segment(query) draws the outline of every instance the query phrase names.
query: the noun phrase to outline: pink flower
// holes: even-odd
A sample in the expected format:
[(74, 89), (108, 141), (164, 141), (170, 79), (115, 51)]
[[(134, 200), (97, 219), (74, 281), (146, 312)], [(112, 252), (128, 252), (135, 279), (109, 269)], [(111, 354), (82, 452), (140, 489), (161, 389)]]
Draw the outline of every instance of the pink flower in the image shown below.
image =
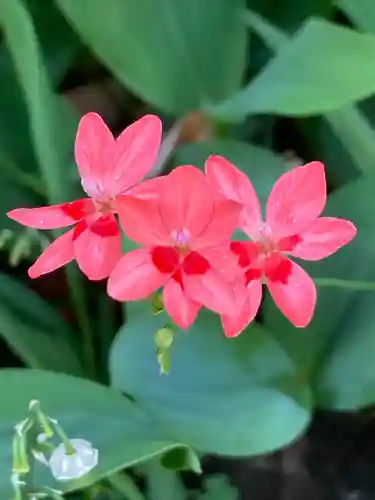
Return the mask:
[(288, 255), (307, 260), (315, 261), (327, 257), (352, 240), (356, 234), (356, 229), (352, 223), (346, 220), (328, 217), (319, 217), (326, 204), (326, 184), (324, 166), (319, 162), (314, 162), (295, 168), (281, 176), (273, 187), (266, 205), (266, 222), (262, 221), (260, 202), (248, 177), (224, 158), (219, 156), (211, 156), (206, 163), (206, 175), (213, 186), (227, 198), (242, 203), (243, 207), (239, 220), (239, 228), (245, 232), (251, 241), (234, 241), (230, 244), (233, 254), (237, 256), (241, 279), (235, 287), (237, 294), (245, 293), (247, 298), (238, 316), (230, 315), (222, 316), (223, 329), (228, 337), (238, 335), (254, 318), (260, 306), (262, 294), (262, 279), (264, 280), (278, 308), (296, 327), (306, 327), (311, 320), (316, 302), (316, 290), (313, 280), (301, 267), (287, 257)]
[(241, 208), (239, 204), (221, 197), (212, 189), (203, 173), (193, 166), (180, 166), (162, 180), (159, 185), (159, 198), (152, 200), (142, 200), (129, 196), (123, 197), (118, 205), (120, 223), (129, 238), (144, 246), (124, 255), (110, 276), (108, 283), (108, 294), (117, 300), (130, 301), (144, 299), (160, 287), (164, 287), (163, 294), (165, 309), (179, 327), (186, 328), (193, 323), (198, 311), (202, 305), (218, 313), (235, 314), (236, 305), (232, 287), (217, 269), (225, 266), (229, 251), (228, 240), (235, 228)]
[(89, 197), (62, 204), (30, 209), (22, 208), (11, 210), (7, 215), (12, 219), (26, 226), (41, 229), (55, 229), (75, 225), (74, 227), (59, 237), (46, 249), (29, 269), (29, 277), (34, 278), (52, 271), (75, 259), (83, 273), (91, 280), (100, 280), (108, 277), (121, 256), (121, 237), (116, 218), (118, 196), (136, 185), (152, 167), (156, 159), (161, 140), (161, 123), (158, 117), (151, 115), (144, 116), (124, 130), (116, 140), (98, 114), (88, 112), (80, 121), (75, 143), (75, 156), (81, 178), (82, 186)]

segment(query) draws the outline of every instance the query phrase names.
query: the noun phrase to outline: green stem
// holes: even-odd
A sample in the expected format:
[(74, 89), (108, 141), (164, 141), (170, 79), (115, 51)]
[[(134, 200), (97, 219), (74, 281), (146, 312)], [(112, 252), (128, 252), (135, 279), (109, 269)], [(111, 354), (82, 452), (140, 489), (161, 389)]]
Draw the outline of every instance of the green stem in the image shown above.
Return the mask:
[(335, 287), (347, 289), (351, 290), (364, 291), (375, 291), (375, 282), (345, 280), (334, 278), (314, 278), (314, 282), (317, 286), (330, 287)]
[(95, 360), (95, 353), (93, 339), (85, 297), (84, 295), (82, 279), (78, 272), (75, 268), (68, 265), (65, 268), (68, 284), (71, 292), (71, 297), (76, 314), (77, 319), (83, 338), (83, 349), (87, 372), (92, 378), (96, 379)]

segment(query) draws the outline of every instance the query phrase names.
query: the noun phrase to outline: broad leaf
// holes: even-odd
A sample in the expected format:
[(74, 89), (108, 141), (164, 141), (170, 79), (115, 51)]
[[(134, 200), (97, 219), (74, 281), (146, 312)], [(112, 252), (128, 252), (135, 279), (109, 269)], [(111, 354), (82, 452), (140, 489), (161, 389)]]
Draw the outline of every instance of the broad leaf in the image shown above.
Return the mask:
[(156, 423), (134, 404), (130, 402), (117, 391), (86, 380), (52, 372), (35, 370), (7, 370), (0, 370), (0, 391), (2, 398), (2, 410), (0, 416), (0, 436), (1, 441), (0, 452), (0, 490), (1, 498), (11, 498), (10, 483), (11, 458), (12, 448), (11, 444), (13, 427), (27, 416), (28, 403), (33, 399), (39, 400), (42, 408), (49, 416), (58, 420), (70, 438), (82, 438), (90, 441), (99, 452), (99, 462), (97, 468), (93, 469), (88, 476), (74, 482), (56, 484), (49, 469), (41, 464), (37, 464), (35, 478), (36, 486), (50, 486), (67, 491), (87, 486), (118, 470), (148, 459), (155, 455), (173, 447), (176, 443), (167, 439), (160, 433)]
[(308, 423), (310, 415), (310, 400), (308, 388), (304, 385), (289, 358), (276, 342), (259, 326), (255, 324), (239, 337), (235, 339), (224, 338), (218, 317), (204, 310), (188, 332), (177, 330), (171, 353), (171, 368), (169, 376), (159, 375), (153, 336), (168, 320), (165, 314), (153, 315), (149, 303), (138, 303), (129, 305), (127, 323), (120, 331), (113, 345), (110, 361), (110, 367), (113, 386), (129, 394), (173, 437), (200, 451), (236, 456), (251, 455), (270, 452), (287, 444), (298, 436)]
[(246, 115), (256, 113), (272, 113), (290, 116), (321, 114), (341, 108), (375, 93), (375, 66), (372, 61), (375, 48), (375, 35), (361, 34), (353, 30), (313, 18), (286, 44), (282, 46), (278, 53), (249, 85), (230, 99), (218, 105), (208, 108), (211, 114), (222, 119), (235, 121), (243, 119)]
[[(58, 0), (58, 4), (83, 38), (117, 77), (128, 87), (147, 101), (165, 111), (178, 115), (206, 104), (227, 98), (239, 88), (245, 63), (245, 48), (246, 36), (245, 27), (241, 20), (241, 10), (245, 4), (244, 0), (208, 0), (204, 3), (200, 0), (161, 0), (157, 2), (153, 0), (79, 0)], [(110, 29), (103, 29), (103, 19), (107, 20), (105, 25)]]
[(67, 172), (70, 167), (71, 155), (76, 124), (76, 118), (70, 108), (55, 95), (41, 56), (38, 42), (30, 15), (19, 0), (4, 0), (0, 9), (0, 22), (4, 30), (8, 47), (12, 55), (16, 71), (25, 95), (26, 102), (30, 116), (30, 125), (35, 149), (48, 196), (51, 202), (63, 201), (70, 198), (71, 187), (67, 181)]
[(77, 346), (76, 332), (72, 331), (62, 317), (45, 301), (26, 286), (5, 274), (0, 274), (0, 334), (20, 358), (31, 368), (41, 368), (78, 375), (84, 375), (84, 371), (80, 362)]
[(343, 10), (360, 29), (366, 31), (370, 32), (375, 33), (375, 16), (374, 5), (372, 0), (336, 0), (336, 5)]
[[(353, 165), (357, 164), (360, 170), (366, 170), (375, 164), (375, 135), (364, 114), (356, 106), (347, 106), (349, 107), (325, 114), (326, 123), (323, 123), (321, 118), (317, 117), (308, 121), (304, 121), (299, 125), (306, 136), (306, 140), (310, 142), (313, 149), (326, 164), (329, 180), (339, 181), (355, 178), (358, 174)], [(291, 38), (286, 33), (257, 14), (249, 10), (245, 13), (247, 23), (256, 34), (262, 39), (266, 46), (277, 53)], [(338, 163), (342, 166), (339, 170), (335, 167)]]

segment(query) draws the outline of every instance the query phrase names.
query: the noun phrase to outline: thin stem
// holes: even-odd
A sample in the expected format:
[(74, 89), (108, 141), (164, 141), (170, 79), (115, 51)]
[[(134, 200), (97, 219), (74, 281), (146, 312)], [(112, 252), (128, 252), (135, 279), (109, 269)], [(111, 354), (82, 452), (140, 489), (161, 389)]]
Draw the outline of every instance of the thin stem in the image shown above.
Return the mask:
[(77, 320), (83, 337), (83, 349), (87, 371), (91, 377), (96, 378), (95, 361), (95, 351), (87, 307), (83, 289), (83, 285), (81, 277), (78, 273), (77, 269), (68, 265), (65, 268), (68, 284), (71, 292), (71, 297), (76, 313)]
[(328, 287), (334, 287), (360, 291), (375, 291), (375, 282), (345, 280), (334, 278), (314, 278), (314, 282), (317, 286)]

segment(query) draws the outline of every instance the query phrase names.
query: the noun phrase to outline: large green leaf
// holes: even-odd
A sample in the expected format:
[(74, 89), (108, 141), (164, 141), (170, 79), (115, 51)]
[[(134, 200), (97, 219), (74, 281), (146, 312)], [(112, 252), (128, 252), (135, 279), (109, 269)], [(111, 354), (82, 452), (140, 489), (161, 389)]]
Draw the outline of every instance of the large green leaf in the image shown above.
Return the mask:
[(78, 36), (70, 26), (56, 5), (54, 1), (48, 2), (40, 2), (40, 0), (27, 0), (25, 3), (33, 19), (36, 32), (40, 42), (44, 58), (50, 78), (55, 82), (59, 83), (65, 75), (71, 64), (81, 48), (82, 44)]
[(39, 163), (50, 201), (55, 202), (70, 198), (71, 188), (68, 181), (67, 172), (70, 166), (72, 146), (76, 124), (76, 118), (66, 102), (62, 102), (54, 92), (41, 56), (38, 42), (30, 15), (19, 0), (3, 0), (0, 9), (0, 22), (4, 30), (8, 47), (13, 59), (15, 69), (24, 92), (30, 118), (30, 126), (37, 158)]
[(359, 293), (357, 298), (350, 303), (348, 313), (344, 316), (337, 329), (336, 334), (329, 346), (327, 358), (317, 378), (317, 396), (319, 404), (332, 408), (346, 411), (374, 405), (375, 401), (375, 376), (374, 369), (375, 347), (375, 338), (374, 334), (375, 322), (374, 304), (375, 296), (373, 292)]
[(320, 114), (335, 110), (369, 96), (375, 92), (375, 66), (372, 61), (375, 48), (375, 36), (370, 34), (361, 34), (347, 28), (317, 19), (312, 19), (287, 43), (283, 45), (278, 53), (266, 66), (256, 78), (232, 98), (218, 105), (209, 107), (210, 114), (226, 120), (241, 120), (244, 116), (254, 113), (272, 113), (290, 116)]
[[(79, 0), (58, 0), (61, 9), (86, 41), (116, 76), (132, 90), (151, 103), (163, 110), (176, 115), (206, 104), (227, 98), (240, 86), (245, 60), (245, 27), (241, 21), (241, 10), (245, 4), (244, 0), (188, 0), (125, 0)], [(102, 29), (105, 18), (106, 29)]]
[(247, 4), (249, 8), (253, 9), (260, 14), (287, 31), (292, 32), (296, 29), (308, 18), (315, 16), (326, 16), (333, 10), (333, 0), (312, 0), (308, 2), (296, 2), (293, 0), (279, 0), (277, 3), (272, 0), (248, 0)]
[[(30, 136), (29, 119), (28, 113), (13, 65), (10, 53), (5, 44), (1, 42), (0, 47), (0, 173), (1, 192), (0, 201), (0, 228), (7, 227), (17, 230), (21, 227), (9, 220), (5, 214), (10, 209), (19, 206), (34, 206), (45, 202), (42, 197), (44, 193), (43, 184), (39, 177), (37, 161), (34, 154), (32, 141)], [(41, 3), (37, 0), (28, 0), (27, 4), (35, 22), (35, 27), (41, 43), (49, 74), (54, 83), (59, 83), (67, 70), (80, 45), (78, 37), (67, 24), (63, 16), (52, 2)]]
[[(364, 317), (361, 302), (365, 292), (357, 292), (349, 289), (318, 286), (318, 303), (311, 325), (304, 329), (295, 329), (278, 311), (270, 299), (265, 301), (263, 316), (266, 327), (286, 349), (299, 366), (306, 372), (306, 376), (318, 377), (322, 365), (327, 357), (333, 356), (332, 367), (325, 368), (327, 380), (320, 383), (322, 393), (329, 392), (332, 404), (338, 404), (333, 390), (346, 392), (347, 387), (350, 392), (355, 384), (348, 385), (344, 378), (359, 378), (358, 372), (369, 369), (363, 367), (362, 362), (357, 355), (358, 348), (354, 349), (352, 355), (345, 347), (347, 336), (352, 337), (353, 343), (360, 342), (365, 333), (361, 333), (361, 328), (371, 328), (371, 308)], [(355, 239), (336, 254), (319, 262), (303, 262), (302, 266), (315, 278), (332, 278), (344, 280), (375, 281), (375, 256), (373, 250), (375, 244), (374, 203), (375, 174), (372, 173), (352, 182), (340, 190), (330, 195), (325, 213), (326, 215), (345, 218), (354, 222), (358, 229), (358, 233)], [(364, 387), (356, 384), (357, 392), (352, 392), (353, 406), (358, 405)], [(374, 346), (369, 334), (362, 347), (369, 354)], [(339, 377), (337, 367), (338, 359), (340, 359), (341, 372)], [(328, 399), (326, 394), (320, 398), (328, 405)], [(344, 359), (342, 354), (343, 350), (349, 355)], [(333, 389), (333, 380), (336, 384)]]
[(176, 439), (200, 451), (239, 456), (252, 455), (269, 452), (287, 444), (298, 436), (308, 423), (310, 415), (310, 399), (308, 389), (300, 379), (290, 359), (265, 330), (255, 324), (238, 338), (229, 340), (223, 335), (218, 317), (207, 311), (202, 311), (194, 325), (186, 332), (178, 330), (172, 348), (171, 373), (167, 376), (158, 376), (159, 371), (153, 338), (156, 331), (167, 322), (166, 314), (153, 315), (149, 303), (137, 303), (129, 305), (127, 323), (120, 331), (113, 345), (110, 361), (111, 376), (113, 385), (134, 397), (139, 404), (156, 419), (165, 430)]
[(4, 274), (0, 274), (0, 334), (20, 358), (30, 367), (48, 369), (78, 375), (84, 375), (84, 371), (80, 362), (77, 347), (76, 333), (72, 331), (62, 317), (45, 301), (23, 284)]
[[(310, 142), (313, 151), (326, 163), (329, 181), (333, 180), (335, 185), (343, 180), (352, 179), (358, 176), (358, 172), (353, 168), (355, 163), (361, 170), (371, 169), (375, 162), (375, 135), (364, 114), (355, 106), (349, 106), (345, 108), (325, 114), (326, 123), (319, 117), (300, 123), (300, 127), (305, 134), (306, 140)], [(290, 37), (283, 31), (259, 15), (249, 10), (245, 13), (245, 19), (250, 28), (255, 32), (272, 51), (277, 52), (290, 41)], [(339, 171), (335, 166), (339, 163), (341, 167)]]
[(35, 370), (7, 370), (0, 370), (0, 390), (2, 402), (2, 409), (0, 415), (0, 490), (1, 498), (10, 498), (10, 475), (12, 461), (11, 454), (12, 450), (11, 443), (13, 427), (27, 416), (28, 403), (35, 398), (40, 401), (42, 409), (50, 416), (58, 420), (70, 438), (82, 438), (90, 441), (99, 452), (99, 464), (87, 477), (75, 482), (56, 484), (49, 469), (39, 463), (36, 469), (36, 486), (50, 486), (67, 491), (91, 484), (117, 470), (148, 459), (155, 455), (173, 447), (177, 444), (163, 436), (155, 423), (135, 404), (130, 402), (117, 391), (86, 380), (52, 372)]
[(206, 160), (210, 154), (218, 154), (225, 157), (248, 175), (255, 187), (262, 202), (265, 202), (275, 180), (287, 170), (288, 166), (285, 160), (280, 156), (268, 149), (239, 141), (229, 140), (213, 140), (215, 141), (193, 143), (177, 149), (173, 161), (173, 165), (193, 164), (203, 169)]
[(372, 0), (336, 0), (337, 6), (341, 8), (361, 30), (375, 33), (375, 16), (374, 5)]

